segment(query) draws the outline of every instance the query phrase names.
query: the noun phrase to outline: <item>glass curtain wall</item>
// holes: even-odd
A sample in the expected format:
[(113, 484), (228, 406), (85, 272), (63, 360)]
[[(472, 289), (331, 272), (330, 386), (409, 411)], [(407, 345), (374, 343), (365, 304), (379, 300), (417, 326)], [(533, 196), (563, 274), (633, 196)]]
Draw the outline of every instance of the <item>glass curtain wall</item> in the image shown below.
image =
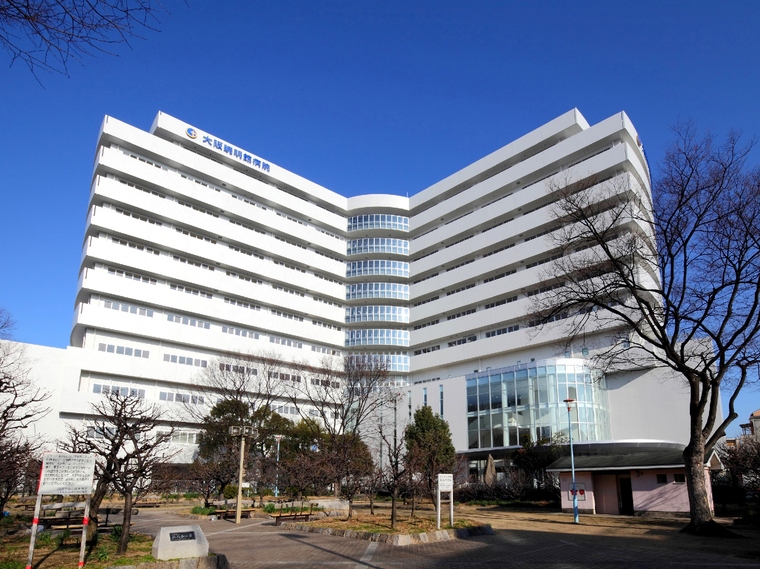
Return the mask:
[(582, 359), (563, 359), (535, 362), (467, 375), (467, 404), (469, 449), (517, 446), (527, 439), (531, 441), (550, 440), (561, 433), (568, 438), (568, 417), (565, 399), (574, 399), (570, 417), (574, 441), (598, 441), (611, 439), (605, 379), (602, 374), (592, 369)]

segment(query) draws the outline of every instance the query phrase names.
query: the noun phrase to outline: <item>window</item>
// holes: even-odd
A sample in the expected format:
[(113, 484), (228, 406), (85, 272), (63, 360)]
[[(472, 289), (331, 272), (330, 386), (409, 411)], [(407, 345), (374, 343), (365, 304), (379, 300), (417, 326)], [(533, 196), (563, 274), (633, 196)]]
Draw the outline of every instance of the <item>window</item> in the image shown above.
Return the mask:
[(154, 312), (152, 309), (148, 309), (129, 304), (108, 300), (103, 301), (103, 307), (110, 309), (149, 317), (153, 317)]
[(222, 326), (222, 332), (228, 334), (255, 339), (259, 339), (259, 334), (255, 332), (249, 330), (233, 327), (226, 326)]
[(120, 355), (124, 355), (145, 358), (149, 358), (149, 350), (134, 349), (130, 347), (111, 345), (112, 344), (98, 343), (98, 351), (109, 353), (114, 353)]
[(188, 356), (179, 356), (172, 354), (165, 353), (163, 356), (163, 361), (171, 363), (179, 363), (177, 364), (199, 367), (203, 368), (207, 367), (207, 360), (195, 358)]
[(657, 484), (667, 484), (667, 474), (656, 474), (656, 478)]
[(203, 405), (205, 402), (204, 396), (200, 395), (192, 395), (179, 393), (167, 392), (159, 392), (159, 400), (169, 402), (193, 404), (194, 405)]
[(167, 321), (191, 326), (200, 328), (205, 329), (210, 329), (210, 323), (205, 321), (187, 317), (183, 317), (178, 315), (170, 314), (170, 312), (167, 316)]
[(107, 269), (109, 274), (110, 274), (145, 283), (155, 285), (157, 281), (155, 278), (146, 277), (138, 274), (113, 268), (109, 266)]
[(272, 343), (303, 349), (303, 343), (295, 340), (284, 338), (276, 337), (274, 336), (270, 336), (270, 342)]
[(93, 386), (93, 393), (107, 396), (111, 393), (117, 394), (121, 396), (130, 397), (141, 399), (145, 398), (145, 389), (131, 388), (123, 386), (95, 383)]
[(676, 473), (672, 476), (674, 476), (674, 482), (677, 484), (684, 484), (686, 483), (685, 474), (681, 473)]
[(213, 299), (213, 294), (209, 292), (173, 283), (170, 283), (170, 289), (179, 291), (209, 299)]

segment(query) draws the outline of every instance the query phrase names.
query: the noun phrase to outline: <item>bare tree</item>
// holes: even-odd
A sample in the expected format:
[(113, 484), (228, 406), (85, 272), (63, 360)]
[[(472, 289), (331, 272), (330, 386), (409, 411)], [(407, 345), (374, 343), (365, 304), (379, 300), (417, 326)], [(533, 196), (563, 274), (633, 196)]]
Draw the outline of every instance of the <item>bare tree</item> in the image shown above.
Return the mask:
[(0, 440), (17, 437), (22, 430), (35, 421), (45, 416), (51, 410), (43, 405), (50, 395), (41, 388), (35, 386), (30, 377), (30, 369), (23, 346), (9, 340), (15, 323), (4, 309), (0, 308)]
[(258, 354), (249, 354), (237, 352), (230, 352), (214, 360), (195, 377), (192, 389), (204, 398), (205, 406), (194, 405), (190, 399), (184, 407), (186, 418), (193, 422), (200, 423), (206, 418), (209, 408), (214, 405), (226, 401), (242, 403), (240, 420), (251, 418), (250, 414), (266, 408), (272, 408), (273, 403), (283, 397), (291, 376), (283, 371), (284, 367), (282, 360), (276, 353), (265, 352)]
[(295, 382), (290, 392), (291, 400), (307, 423), (317, 425), (330, 437), (347, 434), (356, 435), (372, 421), (376, 419), (378, 413), (392, 398), (395, 391), (389, 380), (386, 362), (381, 358), (363, 358), (350, 356), (340, 361), (329, 359), (323, 360), (321, 367), (300, 366), (301, 381)]
[(0, 513), (9, 499), (24, 484), (30, 462), (37, 458), (41, 444), (40, 440), (32, 440), (25, 435), (25, 429), (32, 423), (46, 415), (50, 411), (44, 404), (50, 396), (47, 392), (35, 386), (30, 377), (30, 367), (23, 346), (10, 340), (14, 324), (10, 316), (4, 309), (0, 308)]
[(133, 499), (148, 491), (154, 471), (161, 465), (171, 460), (173, 454), (169, 448), (173, 427), (163, 420), (163, 410), (155, 405), (147, 405), (138, 397), (122, 396), (112, 390), (104, 400), (92, 405), (93, 418), (85, 422), (81, 428), (68, 427), (68, 440), (61, 443), (61, 447), (68, 452), (96, 454), (96, 475), (98, 483), (91, 499), (91, 508), (95, 513), (95, 524), (97, 524), (97, 510), (108, 489), (112, 487), (124, 497), (124, 513), (123, 526), (118, 552), (123, 554), (128, 547)]
[[(651, 365), (665, 367), (689, 386), (689, 441), (684, 451), (690, 506), (690, 523), (686, 530), (701, 533), (714, 528), (704, 473), (705, 458), (737, 415), (733, 403), (760, 357), (760, 169), (748, 169), (745, 162), (752, 145), (743, 146), (734, 132), (720, 145), (711, 136), (699, 137), (691, 124), (676, 128), (676, 141), (666, 156), (651, 196), (632, 173), (624, 173), (610, 180), (583, 179), (551, 188), (559, 199), (554, 207), (556, 229), (552, 235), (558, 259), (547, 265), (545, 293), (535, 295), (532, 325), (564, 325), (571, 341), (593, 337), (603, 339), (591, 355), (598, 367), (609, 371)], [(729, 414), (719, 422), (720, 387), (730, 387)]]
[(8, 501), (19, 489), (23, 487), (32, 467), (36, 467), (39, 473), (39, 445), (27, 440), (17, 440), (9, 437), (4, 440), (0, 440), (0, 513), (4, 510)]
[(729, 478), (733, 486), (756, 494), (760, 489), (760, 438), (752, 436), (745, 436), (738, 439), (732, 447), (724, 444), (718, 445), (717, 451), (728, 472)]
[(407, 477), (406, 446), (404, 442), (400, 437), (395, 419), (397, 411), (398, 395), (393, 401), (393, 413), (394, 419), (393, 426), (388, 428), (381, 422), (378, 427), (379, 435), (379, 443), (384, 452), (386, 458), (381, 460), (383, 464), (378, 465), (382, 478), (382, 483), (390, 494), (391, 500), (391, 527), (395, 529), (397, 520), (397, 507), (401, 489), (404, 488)]
[(349, 500), (349, 516), (352, 515), (352, 500), (358, 490), (357, 479), (368, 474), (367, 464), (371, 462), (371, 457), (362, 438), (363, 430), (369, 432), (371, 424), (377, 420), (379, 412), (393, 396), (394, 390), (388, 377), (386, 361), (381, 357), (368, 357), (350, 356), (342, 360), (325, 359), (319, 368), (304, 365), (300, 366), (301, 381), (295, 382), (290, 392), (291, 399), (307, 425), (313, 427), (315, 438), (324, 436), (327, 440), (327, 447), (319, 451), (323, 453), (329, 453), (335, 476), (336, 493), (344, 489)]
[(163, 7), (160, 2), (149, 0), (0, 0), (0, 45), (11, 55), (11, 63), (21, 60), (33, 74), (39, 69), (67, 74), (69, 60), (81, 62), (83, 57), (103, 53), (110, 54), (114, 45), (127, 43), (145, 30), (154, 30), (158, 22), (156, 15)]

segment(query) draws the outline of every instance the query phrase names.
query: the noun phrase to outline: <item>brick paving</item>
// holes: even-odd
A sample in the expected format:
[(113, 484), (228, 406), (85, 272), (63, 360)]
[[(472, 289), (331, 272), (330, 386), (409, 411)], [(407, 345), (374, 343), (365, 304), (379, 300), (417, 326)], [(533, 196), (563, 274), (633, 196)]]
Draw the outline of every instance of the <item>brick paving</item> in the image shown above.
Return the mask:
[(549, 531), (510, 529), (496, 529), (496, 535), (476, 537), (468, 539), (400, 547), (377, 543), (287, 530), (274, 526), (272, 521), (259, 519), (244, 519), (240, 525), (227, 521), (189, 520), (164, 510), (141, 510), (139, 515), (133, 518), (133, 530), (153, 534), (162, 526), (198, 523), (208, 538), (212, 551), (226, 554), (233, 569), (293, 568), (298, 569), (327, 568), (342, 569), (398, 569), (407, 567), (425, 569), (488, 569), (492, 568), (527, 569), (695, 569), (699, 568), (760, 569), (760, 543), (756, 553), (739, 557), (722, 552), (696, 551), (660, 543), (653, 545), (645, 536), (589, 535), (564, 530), (561, 524), (548, 524)]

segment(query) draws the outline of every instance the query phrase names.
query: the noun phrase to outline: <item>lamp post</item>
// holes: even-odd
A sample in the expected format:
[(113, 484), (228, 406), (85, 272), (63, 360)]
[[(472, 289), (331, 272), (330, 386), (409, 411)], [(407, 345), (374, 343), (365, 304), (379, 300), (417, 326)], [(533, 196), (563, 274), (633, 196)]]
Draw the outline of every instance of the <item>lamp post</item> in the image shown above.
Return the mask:
[(276, 475), (274, 495), (277, 497), (279, 496), (279, 490), (278, 486), (279, 476), (279, 468), (280, 446), (280, 442), (284, 435), (275, 435), (276, 445)]
[(240, 452), (239, 471), (236, 508), (236, 519), (235, 523), (239, 524), (241, 520), (242, 492), (242, 488), (244, 472), (244, 461), (245, 439), (248, 435), (254, 437), (258, 435), (258, 431), (251, 426), (247, 425), (242, 425), (240, 426), (230, 426), (228, 431), (231, 436), (239, 436), (241, 440)]
[(579, 524), (578, 504), (578, 500), (576, 484), (576, 477), (574, 461), (574, 454), (572, 438), (571, 408), (571, 404), (576, 401), (573, 399), (565, 399), (563, 402), (567, 404), (569, 433), (569, 441), (571, 460), (572, 484), (573, 507), (574, 517), (574, 523)]

